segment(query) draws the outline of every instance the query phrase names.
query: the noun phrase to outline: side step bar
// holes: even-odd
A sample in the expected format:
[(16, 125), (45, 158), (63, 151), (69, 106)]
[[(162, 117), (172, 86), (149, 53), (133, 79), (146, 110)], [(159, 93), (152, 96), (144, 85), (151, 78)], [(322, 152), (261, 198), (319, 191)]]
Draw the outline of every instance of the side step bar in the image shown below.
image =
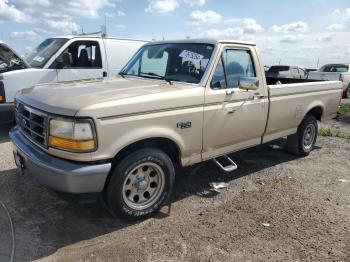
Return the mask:
[(236, 163), (229, 157), (226, 155), (222, 156), (231, 163), (232, 164), (230, 164), (226, 166), (224, 166), (215, 158), (211, 159), (225, 172), (231, 172), (237, 169), (238, 167)]

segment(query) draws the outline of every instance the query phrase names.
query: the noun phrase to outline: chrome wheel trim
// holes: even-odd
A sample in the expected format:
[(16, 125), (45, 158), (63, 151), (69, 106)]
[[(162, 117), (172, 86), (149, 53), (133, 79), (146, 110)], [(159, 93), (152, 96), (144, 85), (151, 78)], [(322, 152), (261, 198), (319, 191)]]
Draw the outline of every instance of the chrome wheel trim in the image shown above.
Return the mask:
[(133, 209), (139, 210), (143, 210), (148, 208), (155, 204), (159, 199), (161, 195), (164, 190), (165, 182), (165, 175), (162, 169), (158, 164), (151, 162), (146, 162), (137, 166), (130, 171), (126, 177), (122, 189), (123, 199), (127, 206)]
[(305, 129), (303, 136), (303, 146), (305, 150), (310, 150), (312, 147), (314, 143), (316, 134), (316, 129), (315, 125), (311, 124), (309, 124)]

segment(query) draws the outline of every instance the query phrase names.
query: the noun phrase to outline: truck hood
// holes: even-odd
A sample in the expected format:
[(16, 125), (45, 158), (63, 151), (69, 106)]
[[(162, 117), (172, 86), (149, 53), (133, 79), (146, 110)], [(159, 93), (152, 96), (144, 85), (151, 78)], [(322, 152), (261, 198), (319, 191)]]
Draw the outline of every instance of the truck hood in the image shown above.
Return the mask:
[[(123, 105), (127, 104), (127, 99), (133, 98), (137, 98), (138, 103), (142, 103), (141, 95), (148, 98), (158, 93), (167, 92), (181, 89), (185, 85), (175, 84), (171, 85), (164, 81), (154, 80), (145, 80), (132, 78), (128, 79), (120, 78), (113, 79), (82, 81), (73, 81), (50, 84), (40, 85), (33, 87), (24, 89), (17, 93), (16, 98), (28, 105), (43, 111), (55, 114), (71, 116), (75, 116), (80, 110), (86, 112), (86, 109), (93, 109), (99, 108), (100, 116), (106, 116), (102, 113), (104, 108), (111, 107), (115, 107), (121, 104), (121, 100)], [(128, 112), (132, 114), (132, 109)], [(99, 117), (95, 115), (93, 117)]]
[(23, 58), (22, 58), (12, 49), (4, 43), (0, 42), (0, 73), (6, 72), (9, 71), (18, 70), (31, 67), (30, 66)]

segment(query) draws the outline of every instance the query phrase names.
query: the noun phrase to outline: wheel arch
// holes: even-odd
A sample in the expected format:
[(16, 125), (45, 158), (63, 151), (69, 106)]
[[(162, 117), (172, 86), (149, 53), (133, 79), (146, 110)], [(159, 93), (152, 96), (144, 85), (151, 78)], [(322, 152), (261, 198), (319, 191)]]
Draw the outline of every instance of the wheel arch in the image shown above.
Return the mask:
[(164, 137), (153, 137), (151, 138), (144, 138), (133, 142), (127, 145), (126, 145), (120, 150), (118, 152), (115, 156), (113, 162), (117, 162), (124, 158), (127, 155), (139, 149), (151, 147), (149, 148), (155, 148), (159, 149), (163, 151), (169, 156), (172, 161), (176, 163), (180, 163), (181, 161), (181, 150), (177, 143), (175, 142), (171, 139)]
[(181, 150), (178, 144), (171, 139), (166, 137), (157, 136), (157, 137), (146, 138), (140, 139), (124, 146), (123, 148), (118, 151), (112, 161), (112, 168), (105, 182), (104, 190), (106, 188), (109, 182), (114, 169), (121, 160), (131, 153), (137, 150), (145, 148), (156, 148), (161, 150), (165, 152), (169, 156), (171, 160), (177, 164), (181, 164)]
[(321, 122), (324, 114), (325, 108), (324, 110), (324, 106), (321, 102), (318, 102), (311, 104), (308, 109), (307, 109), (305, 114), (303, 118), (303, 119), (308, 115), (313, 115), (317, 120)]

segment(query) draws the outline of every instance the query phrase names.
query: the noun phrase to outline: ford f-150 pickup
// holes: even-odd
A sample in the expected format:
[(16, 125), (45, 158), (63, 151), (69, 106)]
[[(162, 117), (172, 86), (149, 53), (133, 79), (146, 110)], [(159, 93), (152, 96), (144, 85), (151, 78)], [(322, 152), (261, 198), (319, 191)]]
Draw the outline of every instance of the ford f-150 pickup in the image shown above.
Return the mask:
[(10, 131), (15, 160), (18, 166), (28, 171), (42, 183), (57, 190), (72, 193), (84, 193), (101, 192), (111, 210), (124, 219), (132, 220), (147, 217), (161, 208), (169, 199), (173, 186), (175, 174), (174, 163), (187, 166), (211, 159), (229, 173), (238, 167), (227, 154), (287, 136), (287, 150), (302, 157), (308, 155), (316, 142), (318, 122), (332, 118), (337, 115), (342, 89), (341, 81), (318, 81), (301, 79), (267, 78), (255, 45), (236, 41), (197, 39), (192, 40), (152, 42), (144, 45), (121, 71), (117, 79), (69, 82), (38, 86), (24, 89), (16, 95), (15, 106), (17, 126)]

